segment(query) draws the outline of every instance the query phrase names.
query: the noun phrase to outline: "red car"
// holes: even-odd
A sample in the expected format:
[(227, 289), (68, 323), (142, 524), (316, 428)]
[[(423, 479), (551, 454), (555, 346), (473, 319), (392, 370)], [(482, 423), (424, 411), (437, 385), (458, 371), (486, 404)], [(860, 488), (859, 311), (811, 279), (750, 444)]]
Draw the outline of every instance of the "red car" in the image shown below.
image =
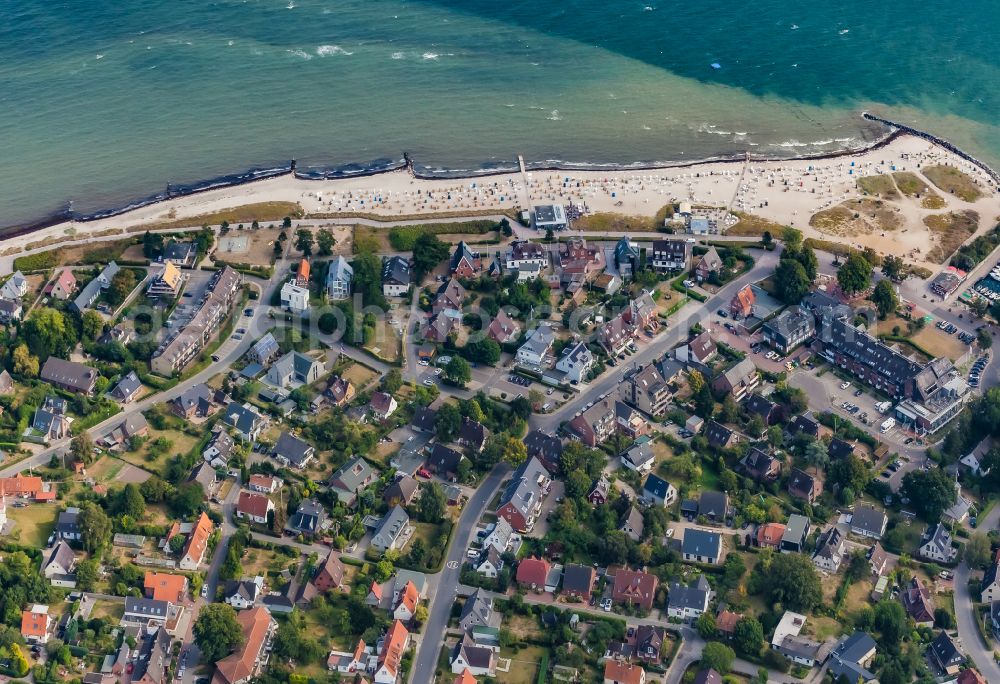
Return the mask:
[(421, 477), (428, 479), (432, 478), (431, 477), (431, 473), (425, 468), (420, 468), (417, 472), (416, 474)]

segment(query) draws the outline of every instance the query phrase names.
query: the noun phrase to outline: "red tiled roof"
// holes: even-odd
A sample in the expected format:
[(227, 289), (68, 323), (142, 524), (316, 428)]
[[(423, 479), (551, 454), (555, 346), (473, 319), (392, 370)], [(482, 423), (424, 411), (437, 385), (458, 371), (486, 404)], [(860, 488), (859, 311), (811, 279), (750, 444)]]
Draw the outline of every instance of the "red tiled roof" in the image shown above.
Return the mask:
[(252, 675), (272, 621), (269, 611), (265, 607), (259, 606), (237, 613), (237, 619), (240, 624), (243, 636), (243, 642), (237, 651), (220, 660), (216, 664), (216, 673), (213, 682), (217, 680), (222, 684), (230, 684), (247, 680)]
[(266, 495), (259, 493), (244, 490), (240, 492), (236, 510), (240, 513), (258, 518), (266, 518), (268, 512), (270, 501)]
[(547, 560), (539, 558), (530, 557), (521, 560), (517, 568), (516, 579), (518, 583), (529, 584), (539, 587), (544, 587), (550, 569), (550, 565)]
[(454, 679), (453, 684), (477, 684), (477, 681), (468, 668), (466, 668)]
[(741, 614), (732, 612), (724, 609), (716, 618), (716, 628), (721, 632), (728, 634), (733, 634), (736, 623), (743, 617)]
[(0, 496), (33, 496), (42, 491), (43, 485), (41, 477), (35, 476), (25, 476), (18, 472), (14, 477), (0, 478)]
[(419, 593), (415, 585), (412, 581), (408, 581), (400, 597), (400, 604), (404, 605), (411, 614), (414, 613), (419, 601)]
[(400, 620), (395, 620), (384, 637), (382, 649), (378, 656), (378, 665), (380, 669), (384, 667), (391, 675), (396, 675), (409, 637), (409, 632)]
[[(47, 634), (49, 623), (49, 617), (47, 613), (35, 612), (31, 609), (27, 609), (22, 612), (21, 634), (25, 637), (43, 637)], [(32, 606), (35, 608), (39, 606)]]
[(605, 660), (604, 682), (612, 681), (618, 684), (642, 684), (645, 680), (645, 673), (642, 667), (614, 659)]
[(203, 511), (200, 516), (189, 537), (182, 557), (188, 557), (196, 562), (200, 562), (203, 558), (207, 545), (209, 537), (214, 529), (214, 525)]
[(178, 603), (184, 594), (188, 581), (185, 576), (147, 571), (144, 580), (144, 588), (149, 598), (156, 600)]
[(779, 544), (786, 530), (786, 525), (778, 523), (767, 523), (759, 528), (757, 535), (758, 544), (762, 546), (767, 545), (773, 546)]

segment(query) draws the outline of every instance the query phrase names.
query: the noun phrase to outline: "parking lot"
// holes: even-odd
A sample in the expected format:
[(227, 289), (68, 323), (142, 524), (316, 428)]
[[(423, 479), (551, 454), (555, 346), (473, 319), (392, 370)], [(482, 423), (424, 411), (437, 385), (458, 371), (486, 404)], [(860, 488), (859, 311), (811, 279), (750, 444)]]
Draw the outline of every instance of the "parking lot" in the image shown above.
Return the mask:
[(807, 398), (810, 409), (817, 411), (830, 411), (875, 436), (880, 440), (891, 445), (902, 446), (911, 435), (897, 424), (883, 433), (880, 426), (889, 417), (880, 413), (875, 404), (884, 400), (872, 394), (870, 389), (855, 380), (845, 381), (826, 367), (827, 371), (820, 376), (821, 370), (799, 370), (790, 376), (789, 385), (803, 390)]

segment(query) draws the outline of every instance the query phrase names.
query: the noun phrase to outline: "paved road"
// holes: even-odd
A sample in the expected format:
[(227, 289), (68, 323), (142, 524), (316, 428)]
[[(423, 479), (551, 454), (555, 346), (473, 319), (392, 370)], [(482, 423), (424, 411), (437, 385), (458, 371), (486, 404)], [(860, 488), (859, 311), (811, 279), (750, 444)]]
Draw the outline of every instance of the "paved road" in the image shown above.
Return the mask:
[[(954, 583), (955, 589), (954, 600), (958, 634), (965, 652), (974, 662), (976, 667), (988, 682), (1000, 682), (1000, 667), (993, 657), (993, 647), (984, 646), (976, 621), (978, 617), (973, 605), (980, 598), (971, 596), (968, 586), (971, 568), (963, 561), (956, 570)], [(1000, 506), (994, 506), (985, 517), (978, 520), (978, 529), (984, 533), (996, 529), (1000, 520)]]
[(449, 616), (459, 585), (460, 570), (476, 524), (509, 470), (506, 465), (500, 464), (494, 468), (467, 502), (452, 536), (452, 540), (443, 571), (434, 575), (429, 575), (428, 600), (429, 615), (419, 642), (416, 658), (409, 681), (420, 684), (434, 681), (434, 675)]
[(187, 654), (183, 684), (192, 684), (198, 677), (197, 666), (201, 658), (201, 653), (193, 638), (193, 627), (202, 607), (214, 600), (219, 581), (220, 568), (226, 557), (231, 538), (236, 529), (232, 521), (233, 512), (242, 486), (238, 476), (222, 505), (223, 522), (221, 526), (221, 538), (215, 549), (204, 583), (208, 588), (207, 599), (195, 595), (188, 624), (188, 628), (183, 638), (184, 647), (183, 652)]
[[(126, 405), (123, 411), (90, 428), (88, 432), (95, 440), (120, 424), (129, 416), (144, 412), (156, 404), (167, 402), (179, 396), (188, 388), (199, 383), (205, 382), (226, 369), (246, 352), (254, 342), (254, 335), (248, 334), (238, 341), (231, 337), (223, 342), (215, 353), (219, 361), (210, 363), (206, 368), (175, 386), (163, 392), (150, 395), (136, 402)], [(63, 439), (52, 443), (48, 447), (33, 455), (10, 466), (0, 469), (0, 476), (10, 476), (27, 469), (47, 464), (53, 455), (63, 453), (68, 447), (71, 439)], [(246, 327), (250, 329), (267, 329), (263, 322), (268, 320), (265, 311), (269, 308), (257, 303), (252, 317), (243, 317), (241, 311), (235, 312), (238, 317), (237, 327)], [(261, 299), (265, 302), (276, 285), (264, 286), (265, 292)], [(247, 282), (255, 282), (260, 288), (265, 281), (248, 277)]]
[[(720, 308), (728, 308), (732, 296), (746, 283), (755, 282), (770, 275), (778, 261), (778, 251), (770, 252), (754, 252), (757, 261), (751, 271), (723, 287), (704, 303), (691, 300), (670, 318), (666, 330), (652, 340), (647, 342), (625, 362), (630, 366), (645, 365), (661, 357), (674, 346), (686, 340), (689, 328), (696, 323), (708, 324), (713, 319), (714, 312)], [(568, 420), (589, 401), (617, 389), (621, 382), (621, 375), (627, 366), (619, 365), (592, 382), (572, 399), (552, 413), (532, 416), (529, 422), (531, 427), (552, 433), (563, 422)], [(711, 323), (720, 330), (720, 339), (725, 340), (726, 332), (721, 326)]]

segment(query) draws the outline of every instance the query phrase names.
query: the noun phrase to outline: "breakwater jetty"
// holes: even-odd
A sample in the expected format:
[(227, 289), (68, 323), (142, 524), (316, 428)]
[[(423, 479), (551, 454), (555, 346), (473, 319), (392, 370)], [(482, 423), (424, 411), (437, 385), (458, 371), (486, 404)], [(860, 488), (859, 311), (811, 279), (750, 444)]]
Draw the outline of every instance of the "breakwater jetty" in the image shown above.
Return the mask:
[(863, 118), (892, 127), (900, 131), (929, 141), (941, 147), (975, 165), (990, 177), (1000, 189), (1000, 174), (983, 161), (968, 153), (946, 140), (927, 132), (890, 120), (880, 117), (867, 111), (862, 113)]

